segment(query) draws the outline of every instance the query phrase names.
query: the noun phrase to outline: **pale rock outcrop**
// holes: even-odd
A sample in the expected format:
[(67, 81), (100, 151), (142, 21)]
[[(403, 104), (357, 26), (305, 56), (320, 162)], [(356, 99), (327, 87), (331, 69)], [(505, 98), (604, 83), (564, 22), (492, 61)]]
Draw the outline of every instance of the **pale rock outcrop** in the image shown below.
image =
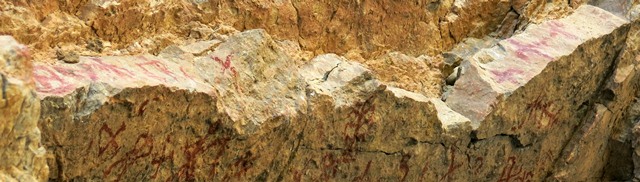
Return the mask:
[[(447, 109), (441, 101), (430, 99), (420, 94), (385, 85), (373, 77), (373, 73), (360, 64), (335, 55), (321, 55), (297, 69), (296, 61), (289, 58), (283, 48), (262, 31), (253, 30), (236, 34), (215, 48), (209, 55), (194, 58), (192, 63), (176, 64), (169, 60), (155, 56), (82, 58), (79, 64), (36, 65), (35, 73), (38, 83), (38, 91), (44, 105), (41, 126), (45, 131), (45, 140), (53, 156), (49, 163), (52, 169), (52, 179), (65, 180), (124, 180), (211, 180), (342, 179), (377, 178), (414, 179), (437, 179), (445, 172), (443, 168), (421, 176), (413, 171), (424, 165), (408, 165), (422, 161), (431, 150), (445, 155), (444, 143), (452, 145), (468, 135), (471, 128), (467, 119)], [(448, 121), (444, 130), (439, 119), (456, 118), (458, 121)], [(445, 162), (432, 157), (434, 163)], [(439, 115), (437, 110), (448, 110)], [(168, 57), (186, 57), (176, 55)], [(392, 171), (385, 169), (398, 168)]]
[(606, 171), (608, 163), (613, 162), (608, 155), (616, 152), (616, 148), (611, 148), (610, 141), (625, 139), (618, 136), (626, 110), (634, 100), (638, 86), (637, 59), (637, 20), (627, 20), (593, 6), (583, 5), (572, 14), (562, 19), (549, 21), (530, 27), (522, 33), (508, 39), (500, 41), (497, 46), (479, 51), (464, 63), (462, 67), (463, 71), (446, 101), (452, 109), (471, 119), (479, 140), (489, 140), (498, 136), (508, 135), (526, 150), (537, 150), (548, 156), (540, 158), (553, 159), (541, 165), (540, 159), (534, 162), (538, 169), (552, 169), (548, 176), (538, 176), (539, 172), (533, 172), (533, 179), (539, 179), (567, 181), (590, 181), (617, 176)]
[(40, 115), (40, 102), (34, 90), (34, 83), (31, 71), (32, 69), (30, 53), (28, 49), (9, 36), (0, 36), (0, 139), (0, 181), (44, 181), (48, 179), (49, 168), (46, 163), (46, 150), (41, 141), (41, 133), (37, 126)]

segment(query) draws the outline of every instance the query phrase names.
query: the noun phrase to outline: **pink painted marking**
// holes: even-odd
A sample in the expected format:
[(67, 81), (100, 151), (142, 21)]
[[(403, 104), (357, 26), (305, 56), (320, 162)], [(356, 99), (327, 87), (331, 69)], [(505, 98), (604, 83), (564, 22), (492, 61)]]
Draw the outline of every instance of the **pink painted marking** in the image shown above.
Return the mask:
[[(148, 66), (161, 72), (177, 81), (177, 79), (173, 72), (169, 71), (165, 64), (164, 64), (158, 60), (152, 60), (142, 63), (136, 63), (136, 65), (144, 70), (147, 75), (156, 79), (165, 81), (166, 83), (167, 79), (164, 77), (158, 76), (150, 72), (147, 68), (147, 66)], [(146, 58), (142, 57), (143, 59), (147, 60)]]
[(548, 44), (547, 40), (543, 39), (539, 41), (532, 43), (524, 44), (514, 39), (509, 39), (508, 42), (516, 46), (516, 56), (526, 62), (530, 62), (529, 59), (530, 58), (528, 54), (533, 54), (541, 56), (546, 59), (551, 60), (554, 58), (538, 49), (541, 47), (545, 47), (549, 45)]
[(96, 64), (85, 64), (89, 66), (89, 68), (95, 68), (99, 69), (103, 71), (112, 72), (121, 77), (126, 77), (133, 78), (134, 73), (125, 68), (106, 63), (103, 62), (102, 59), (98, 58), (88, 58), (94, 61), (94, 63), (98, 63)]
[(98, 76), (93, 70), (92, 66), (87, 64), (81, 64), (83, 65), (79, 65), (84, 69), (83, 72), (93, 81), (94, 81), (98, 80)]
[(578, 37), (571, 33), (564, 30), (565, 26), (565, 25), (560, 22), (555, 21), (551, 21), (549, 24), (551, 33), (549, 34), (553, 37), (555, 37), (559, 34), (565, 37), (566, 38), (574, 39), (574, 40), (578, 39)]
[(195, 81), (195, 79), (184, 70), (184, 66), (183, 68), (181, 65), (180, 70), (186, 78), (188, 78)]
[(503, 71), (493, 70), (491, 72), (495, 77), (497, 83), (502, 83), (506, 81), (508, 81), (511, 83), (518, 84), (518, 80), (513, 76), (518, 75), (525, 73), (523, 72), (525, 71), (513, 68), (509, 68), (509, 69)]
[(235, 78), (236, 75), (237, 77), (237, 72), (235, 68), (231, 64), (231, 55), (228, 55), (225, 60), (224, 63), (220, 58), (216, 57), (213, 57), (212, 55), (212, 59), (213, 59), (217, 62), (221, 64), (223, 68), (222, 69), (222, 74), (224, 74), (226, 70), (230, 70)]
[(97, 75), (93, 72), (86, 70), (91, 70), (91, 68), (87, 69), (85, 65), (80, 65), (80, 66), (85, 69), (75, 69), (65, 68), (61, 66), (57, 65), (52, 67), (54, 68), (53, 69), (57, 71), (59, 73), (65, 76), (70, 77), (81, 80), (82, 79), (86, 79), (86, 77), (89, 77), (92, 81), (96, 81), (98, 79)]
[[(43, 93), (56, 94), (58, 95), (70, 92), (75, 89), (75, 84), (67, 82), (63, 79), (54, 71), (45, 66), (34, 65), (33, 74), (35, 80), (37, 84), (36, 91)], [(53, 86), (52, 82), (56, 82), (60, 83), (60, 86)], [(42, 74), (43, 71), (47, 74)]]

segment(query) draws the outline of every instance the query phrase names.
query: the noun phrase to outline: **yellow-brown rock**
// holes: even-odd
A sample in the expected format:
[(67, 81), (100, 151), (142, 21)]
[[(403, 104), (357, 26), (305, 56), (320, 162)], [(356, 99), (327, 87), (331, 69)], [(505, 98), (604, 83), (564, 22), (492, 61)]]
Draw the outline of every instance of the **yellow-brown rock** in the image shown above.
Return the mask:
[(28, 49), (23, 45), (17, 43), (12, 37), (6, 36), (0, 36), (0, 139), (0, 181), (44, 181), (48, 179), (49, 170), (46, 163), (46, 150), (41, 141), (41, 133), (37, 126), (40, 115), (40, 102), (34, 90), (34, 83), (31, 71), (32, 69), (30, 53)]
[(0, 0), (0, 33), (10, 35), (34, 49), (31, 53), (9, 36), (0, 36), (0, 115), (0, 181), (499, 181), (631, 181), (640, 179), (640, 32), (640, 1), (636, 0), (439, 0), (383, 1), (145, 0), (120, 0), (14, 1)]

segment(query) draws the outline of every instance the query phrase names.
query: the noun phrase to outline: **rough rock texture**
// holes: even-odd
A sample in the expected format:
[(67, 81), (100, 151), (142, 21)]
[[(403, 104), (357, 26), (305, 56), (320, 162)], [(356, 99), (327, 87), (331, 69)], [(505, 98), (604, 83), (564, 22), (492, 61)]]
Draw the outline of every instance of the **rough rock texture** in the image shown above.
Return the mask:
[[(613, 128), (620, 123), (621, 118), (633, 100), (638, 89), (637, 56), (638, 22), (629, 22), (596, 7), (583, 6), (564, 19), (549, 21), (528, 29), (523, 33), (499, 42), (497, 46), (479, 51), (462, 66), (463, 72), (447, 99), (447, 104), (454, 110), (468, 117), (477, 131), (478, 140), (484, 140), (496, 136), (507, 135), (512, 136), (522, 147), (547, 153), (547, 158), (552, 158), (553, 170), (548, 178), (564, 181), (588, 181), (601, 179), (608, 159), (609, 147), (609, 136), (613, 136)], [(579, 23), (587, 20), (600, 23)]]
[(12, 37), (6, 36), (0, 36), (0, 137), (0, 167), (0, 181), (44, 181), (48, 179), (49, 170), (47, 166), (45, 157), (46, 152), (45, 148), (41, 143), (40, 131), (37, 126), (40, 114), (40, 103), (34, 90), (34, 84), (31, 72), (32, 68), (30, 54), (27, 48), (23, 45), (17, 43)]
[(358, 61), (360, 62), (372, 70), (373, 74), (379, 79), (389, 85), (397, 87), (422, 94), (428, 97), (437, 97), (441, 95), (442, 79), (443, 76), (440, 70), (443, 66), (441, 57), (429, 57), (427, 56), (413, 57), (396, 52), (393, 52), (380, 57), (379, 59), (364, 61)]
[[(636, 31), (639, 26), (596, 7), (584, 5), (569, 16), (531, 27), (514, 37), (499, 42), (496, 46), (478, 51), (463, 63), (461, 77), (455, 84), (446, 104), (418, 86), (406, 85), (410, 80), (390, 77), (385, 71), (416, 69), (423, 71), (425, 62), (393, 52), (386, 58), (361, 64), (333, 54), (320, 55), (307, 62), (297, 61), (291, 56), (300, 51), (283, 42), (275, 41), (263, 31), (253, 30), (235, 34), (227, 39), (163, 50), (161, 56), (81, 57), (79, 64), (37, 64), (34, 72), (44, 108), (41, 123), (46, 144), (51, 152), (52, 179), (65, 180), (358, 180), (434, 181), (439, 180), (466, 181), (483, 178), (489, 181), (630, 179), (615, 176), (624, 173), (606, 172), (610, 178), (603, 178), (610, 154), (609, 139), (623, 114), (634, 99), (638, 85), (635, 71), (637, 66)], [(603, 22), (595, 25), (577, 22), (586, 20)], [(528, 61), (525, 67), (514, 62)], [(205, 49), (212, 50), (207, 54), (200, 54)], [(387, 69), (379, 69), (384, 62)], [(504, 70), (510, 74), (497, 74)], [(547, 79), (555, 80), (552, 86)]]
[[(433, 56), (451, 48), (457, 43), (468, 37), (482, 37), (499, 29), (502, 35), (511, 35), (514, 31), (524, 29), (529, 23), (561, 17), (585, 1), (554, 0), (547, 3), (547, 0), (495, 0), (471, 1), (465, 0), (355, 1), (348, 0), (332, 1), (271, 1), (261, 0), (239, 1), (204, 0), (77, 0), (59, 1), (55, 0), (33, 1), (20, 0), (16, 1), (1, 0), (0, 33), (13, 35), (19, 40), (38, 50), (38, 57), (49, 58), (47, 51), (59, 46), (90, 56), (105, 55), (135, 54), (146, 51), (154, 53), (169, 45), (193, 39), (199, 40), (222, 37), (237, 30), (241, 31), (260, 28), (281, 39), (295, 40), (303, 50), (310, 51), (315, 54), (356, 52), (367, 58), (374, 58), (385, 54), (389, 51), (398, 51), (414, 56), (425, 54)], [(108, 42), (104, 53), (98, 54), (85, 46), (96, 40)]]
[[(640, 180), (640, 123), (640, 71), (640, 43), (639, 1), (580, 0), (386, 1), (192, 1), (183, 0), (0, 1), (0, 33), (8, 33), (29, 44), (43, 60), (35, 61), (33, 68), (10, 69), (3, 80), (33, 103), (27, 105), (9, 100), (14, 106), (31, 107), (7, 115), (14, 118), (38, 117), (45, 151), (36, 139), (40, 137), (33, 118), (29, 136), (0, 142), (28, 147), (30, 151), (7, 155), (35, 161), (10, 164), (10, 171), (0, 167), (0, 177), (21, 180), (45, 180), (60, 181), (497, 181), (613, 181)], [(18, 57), (28, 55), (22, 48), (7, 53)], [(35, 94), (31, 94), (31, 76), (35, 79)], [(54, 49), (63, 57), (56, 61)]]
[[(540, 88), (536, 86), (536, 77), (540, 80), (538, 85), (546, 85), (545, 88), (554, 93), (565, 93), (557, 91), (570, 88), (572, 84), (581, 83), (580, 88), (575, 88), (575, 93), (583, 93), (574, 97), (587, 97), (597, 89), (602, 79), (607, 76), (605, 70), (612, 65), (625, 40), (628, 27), (618, 28), (624, 24), (628, 24), (626, 21), (598, 8), (590, 6), (586, 6), (568, 17), (560, 20), (552, 20), (530, 28), (523, 33), (502, 41), (497, 46), (477, 52), (462, 68), (463, 74), (456, 84), (447, 102), (453, 109), (469, 117), (472, 121), (477, 122), (483, 121), (495, 108), (501, 105), (500, 101), (509, 99), (519, 91), (530, 92), (519, 88), (532, 89), (541, 94)], [(581, 65), (588, 65), (592, 73), (579, 69)], [(548, 85), (549, 78), (557, 78), (554, 84)], [(563, 71), (551, 72), (544, 69), (557, 69)], [(531, 101), (531, 98), (518, 98), (524, 101)], [(575, 103), (581, 103), (586, 99), (580, 98)], [(586, 23), (577, 21), (594, 21), (598, 23)], [(603, 55), (602, 51), (611, 51)], [(540, 74), (555, 74), (548, 76)], [(470, 98), (475, 102), (469, 103)], [(552, 98), (552, 99), (555, 103), (557, 98)], [(531, 83), (535, 86), (526, 86)], [(475, 108), (473, 103), (478, 103)], [(562, 82), (568, 82), (565, 86)], [(574, 100), (563, 96), (568, 100)], [(510, 101), (509, 107), (513, 106)]]
[[(38, 91), (44, 106), (41, 126), (45, 131), (44, 136), (52, 154), (50, 165), (53, 179), (64, 180), (76, 179), (133, 180), (198, 180), (296, 179), (353, 179), (367, 165), (381, 157), (388, 161), (374, 166), (376, 171), (396, 167), (395, 160), (406, 157), (403, 151), (407, 142), (419, 146), (417, 150), (444, 150), (441, 145), (445, 131), (441, 127), (434, 102), (446, 108), (440, 100), (430, 100), (423, 95), (384, 85), (372, 77), (371, 71), (359, 64), (334, 55), (321, 55), (296, 71), (296, 66), (284, 65), (295, 63), (278, 44), (262, 31), (247, 31), (231, 37), (208, 55), (194, 58), (193, 66), (186, 64), (176, 65), (167, 59), (151, 56), (89, 58), (83, 56), (78, 64), (36, 65), (34, 73), (38, 83)], [(468, 120), (450, 111), (442, 116), (459, 120), (447, 120), (447, 130), (465, 126), (469, 130)], [(405, 176), (409, 168), (377, 174), (371, 178), (399, 178)], [(337, 175), (338, 164), (356, 167), (342, 171)], [(319, 166), (301, 169), (311, 161)], [(301, 176), (301, 170), (313, 170), (310, 175)], [(383, 122), (385, 118), (397, 118), (398, 122)], [(438, 177), (435, 172), (424, 177), (431, 179)]]

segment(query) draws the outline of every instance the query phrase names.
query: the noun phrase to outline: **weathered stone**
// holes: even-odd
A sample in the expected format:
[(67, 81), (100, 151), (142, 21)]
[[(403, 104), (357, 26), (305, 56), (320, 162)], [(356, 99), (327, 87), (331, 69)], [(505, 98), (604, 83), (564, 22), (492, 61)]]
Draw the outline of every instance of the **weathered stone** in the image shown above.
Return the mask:
[[(171, 44), (180, 44), (182, 40), (194, 39), (207, 40), (217, 36), (224, 36), (236, 30), (229, 31), (222, 27), (231, 27), (242, 31), (260, 28), (281, 39), (297, 40), (303, 50), (311, 51), (315, 54), (326, 53), (345, 54), (350, 51), (358, 49), (364, 58), (375, 58), (391, 51), (399, 51), (411, 56), (428, 55), (433, 56), (451, 48), (457, 43), (468, 37), (482, 37), (496, 30), (511, 8), (508, 0), (468, 1), (453, 0), (369, 1), (277, 1), (273, 2), (264, 0), (238, 1), (202, 0), (195, 1), (179, 0), (144, 0), (100, 1), (71, 0), (67, 2), (59, 2), (55, 0), (37, 1), (13, 1), (1, 0), (3, 11), (8, 13), (0, 15), (0, 32), (14, 35), (17, 39), (38, 49), (38, 57), (47, 58), (45, 53), (52, 47), (61, 44), (84, 45), (86, 41), (97, 39), (112, 42), (114, 47), (104, 51), (103, 55), (109, 55), (113, 52), (155, 37), (170, 36), (164, 40)], [(154, 45), (143, 45), (145, 50), (156, 53), (159, 49)]]
[[(134, 180), (254, 179), (260, 176), (260, 170), (282, 170), (288, 156), (274, 157), (261, 157), (272, 150), (272, 154), (286, 154), (294, 140), (287, 141), (291, 129), (279, 129), (275, 128), (295, 118), (297, 113), (305, 108), (303, 82), (295, 77), (286, 78), (282, 75), (293, 73), (292, 67), (283, 66), (291, 62), (281, 48), (262, 31), (249, 31), (234, 36), (206, 56), (198, 57), (189, 64), (177, 64), (172, 61), (153, 56), (102, 57), (98, 58), (82, 57), (80, 63), (72, 65), (58, 64), (53, 66), (37, 64), (34, 73), (38, 84), (38, 94), (43, 100), (44, 107), (41, 125), (45, 131), (45, 140), (55, 158), (49, 161), (53, 169), (52, 179), (65, 180), (77, 179)], [(264, 168), (273, 160), (280, 161), (274, 168)], [(255, 143), (267, 138), (273, 139), (262, 144)], [(257, 170), (247, 172), (251, 167)], [(270, 180), (278, 176), (269, 176)]]
[(640, 97), (640, 74), (638, 73), (640, 66), (640, 26), (637, 19), (629, 31), (624, 50), (618, 55), (616, 68), (607, 82), (601, 95), (601, 101), (612, 114), (611, 128), (611, 134), (608, 141), (603, 142), (609, 145), (606, 149), (608, 155), (604, 155), (607, 163), (604, 169), (604, 179), (613, 180), (619, 181), (624, 180), (630, 180), (634, 177), (633, 168), (638, 165), (633, 163), (634, 153), (634, 126), (638, 121), (638, 106), (637, 102)]
[(460, 76), (462, 72), (462, 71), (461, 67), (458, 67), (454, 68), (452, 73), (445, 79), (445, 83), (448, 85), (454, 85), (457, 80)]
[(0, 36), (0, 139), (0, 181), (44, 181), (48, 179), (49, 170), (46, 163), (46, 152), (45, 147), (41, 145), (41, 136), (37, 124), (40, 114), (40, 101), (35, 97), (30, 53), (25, 46), (17, 43), (12, 37), (6, 36)]
[(640, 121), (639, 123), (640, 117), (640, 103), (637, 99), (634, 103), (629, 109), (629, 115), (625, 119), (629, 120), (627, 122), (633, 126), (629, 129), (629, 133), (633, 136), (630, 137), (630, 143), (632, 148), (631, 152), (633, 161), (633, 178), (636, 180), (640, 179)]
[(89, 50), (100, 53), (103, 51), (104, 47), (104, 46), (101, 40), (97, 39), (93, 39), (95, 40), (91, 40), (87, 41), (86, 49), (87, 48)]
[(636, 5), (640, 4), (640, 1), (636, 0), (592, 0), (588, 3), (598, 7), (599, 7), (616, 15), (622, 17), (626, 18), (630, 18), (629, 13), (632, 9), (634, 5)]
[(76, 52), (70, 51), (66, 51), (58, 50), (57, 49), (56, 54), (57, 59), (62, 61), (66, 63), (78, 63), (79, 61), (79, 56)]
[[(505, 101), (518, 92), (528, 92), (522, 89), (536, 89), (538, 94), (545, 94), (540, 92), (537, 85), (548, 85), (548, 81), (543, 79), (554, 78), (560, 83), (568, 82), (566, 85), (554, 84), (545, 87), (549, 89), (554, 88), (569, 87), (577, 81), (589, 81), (582, 84), (591, 83), (592, 87), (584, 85), (577, 88), (582, 87), (593, 91), (581, 90), (575, 90), (579, 93), (592, 93), (599, 87), (595, 86), (605, 77), (605, 72), (596, 70), (604, 70), (614, 63), (614, 55), (621, 50), (628, 28), (626, 21), (595, 7), (584, 5), (573, 14), (563, 19), (549, 21), (530, 28), (521, 34), (499, 42), (498, 46), (483, 50), (474, 55), (463, 67), (464, 71), (447, 102), (453, 109), (468, 117), (474, 122), (481, 122), (492, 112)], [(595, 72), (602, 75), (587, 74), (578, 69), (582, 65), (588, 65)], [(592, 60), (581, 60), (581, 62), (573, 62), (571, 57), (590, 57)], [(586, 20), (601, 22), (598, 24), (591, 24), (579, 23)], [(602, 53), (600, 49), (611, 51), (608, 55)], [(598, 57), (588, 54), (598, 54), (603, 56)], [(551, 69), (558, 70), (554, 72), (544, 70)], [(564, 98), (561, 100), (572, 100), (572, 98)], [(495, 125), (493, 122), (486, 125)], [(542, 83), (537, 83), (538, 79)]]
[[(634, 99), (638, 85), (637, 62), (634, 58), (638, 55), (637, 40), (638, 22), (630, 22), (598, 8), (584, 5), (577, 9), (573, 14), (561, 19), (549, 21), (527, 29), (523, 33), (499, 42), (498, 46), (480, 51), (465, 63), (463, 67), (465, 71), (456, 84), (446, 103), (453, 109), (468, 117), (474, 126), (478, 126), (477, 137), (481, 140), (489, 140), (497, 136), (508, 135), (529, 150), (542, 151), (547, 158), (556, 159), (540, 164), (539, 160), (532, 174), (533, 179), (539, 179), (540, 170), (553, 169), (546, 180), (574, 181), (588, 181), (601, 178), (605, 172), (607, 163), (615, 162), (607, 157), (617, 149), (611, 149), (610, 140), (617, 138), (614, 128), (624, 126), (621, 122), (624, 112)], [(587, 20), (601, 23), (588, 24), (579, 22)]]
[(446, 52), (443, 54), (444, 58), (444, 62), (443, 75), (449, 75), (454, 72), (454, 68), (457, 68), (463, 61), (468, 59), (479, 51), (485, 48), (489, 48), (496, 45), (499, 40), (494, 38), (489, 37), (485, 37), (482, 39), (470, 38), (466, 39), (462, 42), (454, 47), (451, 51)]
[(364, 61), (362, 64), (366, 65), (374, 74), (377, 79), (384, 82), (388, 85), (419, 93), (425, 96), (433, 98), (441, 95), (442, 80), (443, 76), (440, 70), (442, 69), (442, 57), (430, 57), (426, 56), (412, 57), (396, 52), (395, 52), (384, 55), (377, 59)]
[[(35, 28), (17, 36), (36, 47), (46, 60), (37, 60), (33, 69), (14, 69), (35, 77), (36, 92), (29, 99), (41, 99), (40, 121), (51, 181), (457, 181), (631, 181), (640, 160), (637, 101), (640, 96), (639, 22), (631, 17), (638, 1), (491, 0), (485, 1), (446, 0), (442, 1), (209, 1), (166, 0), (162, 1), (11, 1), (0, 1), (0, 31), (12, 33)], [(80, 55), (77, 64), (66, 64), (49, 60), (55, 56), (46, 49), (61, 45), (65, 51), (75, 51)], [(46, 176), (26, 179), (0, 168), (0, 180), (45, 180)], [(101, 54), (96, 43), (87, 47), (86, 40), (104, 40)], [(34, 40), (51, 36), (60, 31), (60, 36), (38, 42)], [(17, 87), (27, 91), (34, 85)], [(13, 112), (11, 117), (25, 118)], [(55, 26), (68, 20), (69, 25)]]
[[(450, 110), (436, 117), (437, 110), (447, 110), (446, 106), (438, 100), (431, 100), (420, 94), (381, 84), (368, 69), (359, 64), (334, 55), (319, 56), (296, 72), (290, 64), (294, 63), (274, 41), (261, 31), (247, 31), (233, 36), (219, 46), (209, 55), (195, 58), (194, 66), (179, 64), (155, 56), (82, 58), (79, 64), (37, 65), (34, 73), (38, 82), (38, 91), (44, 106), (41, 125), (45, 131), (45, 140), (55, 157), (49, 162), (53, 170), (52, 178), (60, 180), (102, 179), (107, 180), (168, 180), (215, 179), (219, 180), (280, 179), (358, 179), (356, 175), (343, 176), (338, 174), (370, 174), (372, 178), (418, 179), (417, 173), (408, 174), (409, 170), (419, 170), (407, 165), (411, 156), (436, 150), (443, 156), (445, 150), (439, 143), (453, 144), (466, 138), (471, 128), (468, 121)], [(437, 179), (445, 171), (435, 171), (422, 177), (426, 179)], [(457, 121), (448, 121), (444, 131), (439, 120), (456, 117)], [(298, 169), (311, 161), (317, 164), (332, 164)], [(395, 122), (388, 122), (383, 118), (396, 118)], [(295, 170), (307, 170), (303, 176)], [(398, 168), (397, 161), (405, 164)], [(398, 171), (387, 171), (391, 167)]]

